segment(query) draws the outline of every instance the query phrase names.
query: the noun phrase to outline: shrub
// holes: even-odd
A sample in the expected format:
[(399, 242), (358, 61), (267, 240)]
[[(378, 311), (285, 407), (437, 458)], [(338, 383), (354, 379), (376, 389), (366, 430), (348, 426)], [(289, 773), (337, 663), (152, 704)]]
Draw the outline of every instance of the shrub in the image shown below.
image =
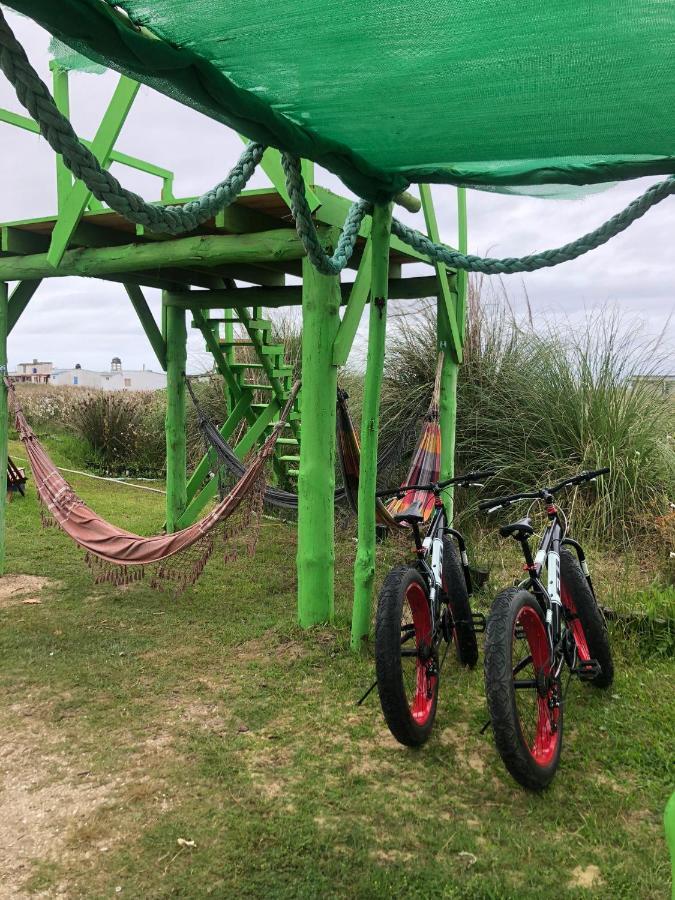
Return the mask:
[[(664, 511), (675, 477), (675, 454), (667, 435), (673, 424), (673, 409), (646, 376), (653, 374), (662, 362), (658, 341), (641, 341), (638, 330), (619, 326), (617, 316), (607, 311), (593, 317), (580, 327), (520, 324), (511, 313), (505, 295), (481, 295), (482, 283), (472, 282), (465, 357), (458, 383), (457, 470), (493, 466), (501, 471), (490, 487), (495, 491), (514, 490), (556, 480), (580, 470), (608, 464), (612, 469), (611, 477), (570, 497), (576, 522), (592, 537), (627, 541)], [(383, 399), (383, 430), (397, 430), (408, 408), (421, 420), (431, 395), (436, 359), (428, 349), (435, 346), (435, 309), (403, 319), (391, 335), (386, 360)]]

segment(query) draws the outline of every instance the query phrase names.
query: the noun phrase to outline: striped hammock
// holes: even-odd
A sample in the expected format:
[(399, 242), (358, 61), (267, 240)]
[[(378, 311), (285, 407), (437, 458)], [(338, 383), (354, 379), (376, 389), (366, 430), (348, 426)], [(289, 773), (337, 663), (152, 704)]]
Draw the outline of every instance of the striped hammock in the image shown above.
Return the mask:
[[(440, 381), (444, 354), (439, 354), (431, 402), (424, 419), (424, 425), (416, 446), (407, 476), (403, 484), (430, 483), (438, 481), (440, 473), (441, 438), (439, 420)], [(346, 401), (346, 394), (341, 390), (338, 395), (337, 415), (338, 429), (338, 452), (346, 494), (352, 508), (357, 511), (360, 464), (360, 443)], [(406, 513), (421, 515), (426, 522), (433, 512), (435, 499), (432, 492), (410, 490), (401, 498), (395, 498), (386, 505), (378, 498), (376, 502), (376, 516), (378, 524), (393, 529), (401, 527), (394, 517)]]

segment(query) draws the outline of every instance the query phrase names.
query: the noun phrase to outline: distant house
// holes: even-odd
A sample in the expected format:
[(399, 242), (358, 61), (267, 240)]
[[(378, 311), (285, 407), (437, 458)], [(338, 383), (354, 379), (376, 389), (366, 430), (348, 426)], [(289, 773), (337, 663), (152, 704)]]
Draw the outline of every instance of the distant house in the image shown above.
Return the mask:
[(152, 371), (144, 368), (140, 370), (124, 370), (120, 357), (114, 357), (109, 371), (103, 372), (83, 369), (79, 363), (69, 369), (55, 369), (51, 375), (51, 383), (60, 386), (74, 386), (117, 391), (121, 390), (150, 391), (166, 388), (166, 374)]
[(45, 384), (49, 382), (53, 371), (53, 363), (41, 361), (35, 359), (30, 363), (22, 363), (17, 366), (17, 371), (9, 373), (10, 380), (16, 383), (22, 383)]

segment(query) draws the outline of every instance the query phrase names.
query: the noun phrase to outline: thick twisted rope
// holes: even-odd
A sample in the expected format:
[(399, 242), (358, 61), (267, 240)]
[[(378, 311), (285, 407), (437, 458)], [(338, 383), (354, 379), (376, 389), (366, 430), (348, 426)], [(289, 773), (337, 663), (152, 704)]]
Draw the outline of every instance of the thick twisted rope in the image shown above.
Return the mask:
[(69, 121), (58, 109), (47, 87), (31, 65), (21, 45), (16, 39), (0, 8), (0, 67), (14, 88), (19, 100), (39, 126), (42, 134), (55, 152), (61, 154), (66, 165), (76, 178), (84, 182), (95, 197), (128, 219), (154, 232), (177, 234), (192, 231), (213, 217), (241, 193), (261, 159), (265, 148), (257, 143), (249, 144), (227, 178), (200, 197), (183, 205), (163, 206), (148, 204), (137, 194), (124, 188), (114, 176), (102, 168), (95, 156), (79, 140)]
[[(177, 234), (194, 230), (232, 202), (241, 193), (261, 159), (265, 148), (257, 143), (249, 144), (227, 178), (199, 198), (183, 205), (165, 206), (148, 204), (139, 195), (123, 188), (119, 181), (102, 167), (93, 155), (79, 140), (67, 118), (60, 113), (47, 87), (33, 68), (0, 9), (0, 68), (14, 87), (19, 100), (39, 126), (41, 133), (77, 179), (82, 180), (95, 197), (131, 221), (142, 225), (150, 231)], [(463, 254), (431, 240), (420, 232), (394, 219), (391, 232), (405, 243), (431, 259), (453, 268), (490, 274), (507, 274), (533, 271), (572, 260), (600, 246), (626, 229), (652, 207), (675, 192), (675, 175), (652, 187), (597, 229), (561, 247), (518, 258), (492, 259)], [(372, 212), (372, 205), (364, 200), (357, 201), (350, 208), (335, 252), (330, 257), (321, 244), (306, 198), (300, 160), (285, 152), (282, 161), (297, 232), (313, 265), (323, 274), (336, 275), (346, 267), (352, 255), (363, 219)]]
[[(650, 187), (624, 209), (593, 231), (561, 247), (522, 257), (486, 258), (465, 254), (433, 241), (425, 235), (394, 218), (391, 225), (391, 232), (406, 244), (433, 260), (452, 268), (487, 274), (510, 274), (534, 271), (572, 260), (606, 243), (615, 236), (625, 230), (651, 208), (675, 192), (675, 175)], [(372, 212), (372, 205), (360, 199), (350, 207), (337, 250), (330, 258), (322, 247), (305, 195), (300, 161), (284, 153), (282, 158), (292, 210), (296, 223), (297, 232), (310, 259), (317, 269), (324, 274), (337, 274), (347, 263), (352, 254), (363, 218)]]
[(340, 273), (347, 265), (352, 255), (363, 219), (372, 211), (372, 205), (364, 200), (356, 201), (349, 209), (336, 249), (332, 256), (328, 256), (320, 241), (305, 194), (305, 187), (300, 160), (287, 153), (282, 153), (282, 164), (286, 178), (286, 184), (296, 225), (296, 229), (311, 262), (320, 273), (327, 275), (335, 275)]

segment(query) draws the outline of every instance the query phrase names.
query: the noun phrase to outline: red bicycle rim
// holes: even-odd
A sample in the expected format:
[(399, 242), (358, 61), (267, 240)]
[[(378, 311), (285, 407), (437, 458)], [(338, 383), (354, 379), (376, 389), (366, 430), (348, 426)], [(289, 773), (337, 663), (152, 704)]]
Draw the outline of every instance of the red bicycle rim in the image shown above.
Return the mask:
[[(421, 726), (425, 724), (431, 714), (437, 685), (437, 676), (429, 672), (432, 660), (423, 660), (418, 657), (414, 658), (415, 668), (412, 683), (406, 685), (409, 697), (410, 712), (416, 723)], [(431, 621), (428, 598), (422, 587), (416, 583), (411, 583), (407, 589), (404, 601), (404, 618), (405, 616), (405, 604), (409, 607), (414, 627), (415, 639), (416, 646), (418, 651), (423, 647), (428, 647), (431, 640)], [(402, 663), (406, 662), (402, 657)]]
[[(556, 727), (559, 716), (559, 708), (549, 709), (549, 701), (553, 693), (551, 688), (543, 698), (535, 688), (515, 690), (521, 731), (534, 761), (544, 767), (548, 765), (555, 755), (560, 733)], [(514, 650), (519, 642), (517, 632), (522, 635), (521, 642), (527, 645), (523, 659), (530, 657), (530, 662), (520, 670), (516, 679), (536, 679), (537, 675), (547, 675), (549, 670), (549, 648), (546, 630), (541, 618), (533, 608), (525, 606), (519, 613), (514, 625)], [(514, 660), (515, 667), (520, 660)]]
[(572, 616), (570, 624), (576, 646), (578, 656), (581, 661), (586, 661), (591, 659), (589, 648), (583, 627), (578, 615), (575, 603), (565, 583), (561, 582), (561, 599), (564, 606), (568, 613)]

